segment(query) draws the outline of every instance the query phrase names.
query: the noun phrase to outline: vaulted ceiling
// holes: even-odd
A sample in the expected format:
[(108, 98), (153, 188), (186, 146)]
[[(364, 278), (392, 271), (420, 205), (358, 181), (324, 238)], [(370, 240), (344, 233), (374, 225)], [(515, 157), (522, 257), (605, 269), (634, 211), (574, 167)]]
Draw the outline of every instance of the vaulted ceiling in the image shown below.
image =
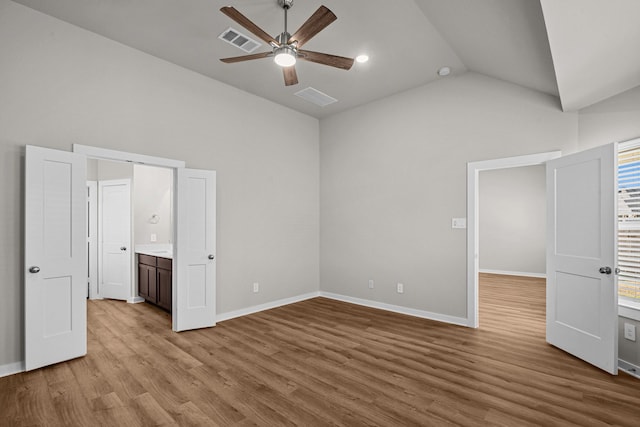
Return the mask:
[[(219, 58), (243, 55), (243, 51), (219, 39), (219, 35), (230, 27), (252, 35), (218, 10), (230, 4), (274, 37), (283, 31), (283, 12), (276, 0), (13, 0), (19, 3), (204, 75), (318, 118), (444, 78), (452, 78), (469, 70), (560, 97), (559, 105), (566, 111), (577, 110), (640, 85), (640, 25), (636, 24), (640, 13), (640, 0), (348, 0), (296, 0), (288, 15), (288, 30), (295, 30), (321, 5), (328, 6), (339, 18), (305, 45), (305, 49), (350, 57), (365, 53), (371, 58), (366, 64), (357, 63), (348, 71), (303, 61), (296, 64), (299, 84), (285, 88), (281, 69), (268, 58), (232, 64), (220, 63)], [(334, 104), (320, 107), (293, 95), (309, 86), (339, 100)], [(441, 77), (436, 73), (443, 65), (452, 68), (450, 77)], [(269, 47), (264, 43), (256, 52), (268, 51)]]

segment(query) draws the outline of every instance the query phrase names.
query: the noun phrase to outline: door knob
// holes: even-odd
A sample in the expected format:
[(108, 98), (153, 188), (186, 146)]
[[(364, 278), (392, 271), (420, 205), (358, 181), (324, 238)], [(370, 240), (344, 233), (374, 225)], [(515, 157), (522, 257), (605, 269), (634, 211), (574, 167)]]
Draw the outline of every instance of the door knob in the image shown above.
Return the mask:
[(40, 272), (40, 268), (37, 266), (33, 266), (29, 268), (29, 272), (34, 274)]
[(122, 251), (126, 251), (127, 248), (125, 246), (121, 246), (123, 247), (120, 247), (121, 252)]
[(600, 267), (599, 272), (602, 274), (606, 274), (608, 275), (612, 273), (612, 271), (610, 267), (606, 266), (607, 267)]
[(209, 254), (211, 255), (208, 255), (208, 259), (213, 260), (215, 258), (213, 254)]

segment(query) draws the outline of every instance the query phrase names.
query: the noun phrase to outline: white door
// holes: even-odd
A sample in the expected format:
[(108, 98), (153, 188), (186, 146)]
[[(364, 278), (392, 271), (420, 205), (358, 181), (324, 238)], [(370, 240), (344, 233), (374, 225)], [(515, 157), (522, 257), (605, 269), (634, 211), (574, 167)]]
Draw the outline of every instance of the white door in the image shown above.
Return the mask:
[(617, 173), (617, 144), (611, 144), (546, 162), (547, 164), (547, 341), (552, 344), (612, 374), (617, 374), (617, 284), (615, 272), (617, 219), (616, 215)]
[(130, 179), (122, 180), (107, 180), (99, 182), (99, 229), (98, 233), (100, 242), (99, 264), (98, 268), (99, 274), (99, 294), (101, 298), (127, 300), (131, 295), (131, 203)]
[(86, 325), (87, 261), (86, 230), (86, 160), (85, 155), (31, 146), (27, 146), (25, 168), (25, 317), (25, 369), (30, 370), (85, 355), (87, 348)]
[(216, 273), (215, 263), (216, 227), (216, 171), (196, 170), (177, 168), (176, 216), (176, 250), (174, 254), (173, 307), (173, 330), (179, 331), (214, 326), (216, 317), (215, 279)]

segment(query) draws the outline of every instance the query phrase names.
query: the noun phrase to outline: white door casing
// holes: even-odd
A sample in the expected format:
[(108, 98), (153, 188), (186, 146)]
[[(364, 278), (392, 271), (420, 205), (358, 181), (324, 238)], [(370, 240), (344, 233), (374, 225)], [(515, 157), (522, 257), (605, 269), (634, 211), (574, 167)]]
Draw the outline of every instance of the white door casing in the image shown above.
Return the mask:
[(98, 234), (100, 243), (99, 250), (99, 264), (98, 268), (99, 282), (98, 290), (101, 298), (106, 298), (122, 300), (128, 300), (131, 296), (131, 189), (131, 181), (127, 179), (99, 181), (99, 229)]
[(176, 176), (177, 186), (175, 206), (176, 206), (176, 247), (174, 253), (173, 310), (173, 330), (178, 331), (214, 326), (216, 318), (216, 290), (215, 286), (216, 274), (216, 171), (197, 170), (178, 168)]
[(25, 167), (25, 279), (24, 284), (25, 348), (25, 370), (31, 370), (85, 355), (87, 350), (86, 306), (87, 286), (86, 197), (86, 159), (83, 155), (27, 145)]
[(502, 169), (545, 164), (549, 160), (562, 156), (560, 151), (542, 153), (512, 157), (495, 159), (468, 163), (467, 168), (467, 326), (475, 328), (479, 327), (479, 312), (478, 308), (479, 302), (479, 283), (478, 279), (479, 269), (479, 172), (484, 171)]
[[(610, 144), (547, 162), (547, 342), (568, 352), (612, 374), (617, 374), (618, 337), (617, 332), (617, 282), (615, 273), (617, 248), (617, 219), (616, 215), (617, 173), (617, 144)], [(611, 274), (599, 272), (608, 268)]]
[(98, 181), (87, 181), (88, 198), (87, 199), (87, 249), (88, 253), (87, 268), (89, 288), (89, 299), (98, 299), (98, 228), (97, 224), (98, 220), (97, 205), (98, 195), (97, 197), (98, 187)]

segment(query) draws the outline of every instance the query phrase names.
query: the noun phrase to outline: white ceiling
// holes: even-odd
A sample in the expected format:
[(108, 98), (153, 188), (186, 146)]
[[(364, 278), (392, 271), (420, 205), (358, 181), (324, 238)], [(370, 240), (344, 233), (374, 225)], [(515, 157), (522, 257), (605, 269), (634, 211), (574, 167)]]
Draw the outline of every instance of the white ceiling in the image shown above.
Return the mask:
[[(242, 31), (241, 27), (219, 11), (222, 6), (231, 5), (273, 36), (283, 31), (283, 13), (275, 0), (128, 0), (13, 0), (19, 3), (202, 74), (318, 118), (438, 80), (437, 70), (444, 65), (451, 67), (454, 75), (470, 70), (560, 97), (565, 111), (581, 108), (640, 84), (640, 27), (634, 21), (640, 14), (640, 0), (542, 0), (542, 7), (538, 0), (295, 0), (289, 15), (289, 32), (293, 33), (322, 3), (334, 12), (339, 18), (305, 45), (305, 49), (351, 57), (367, 52), (371, 60), (365, 64), (356, 63), (350, 72), (301, 60), (296, 64), (300, 84), (285, 88), (281, 70), (269, 58), (233, 64), (223, 64), (218, 58), (243, 55), (243, 51), (218, 39), (218, 35), (230, 26)], [(292, 95), (308, 85), (340, 101), (325, 107), (319, 107)], [(266, 45), (255, 52), (269, 50)]]

